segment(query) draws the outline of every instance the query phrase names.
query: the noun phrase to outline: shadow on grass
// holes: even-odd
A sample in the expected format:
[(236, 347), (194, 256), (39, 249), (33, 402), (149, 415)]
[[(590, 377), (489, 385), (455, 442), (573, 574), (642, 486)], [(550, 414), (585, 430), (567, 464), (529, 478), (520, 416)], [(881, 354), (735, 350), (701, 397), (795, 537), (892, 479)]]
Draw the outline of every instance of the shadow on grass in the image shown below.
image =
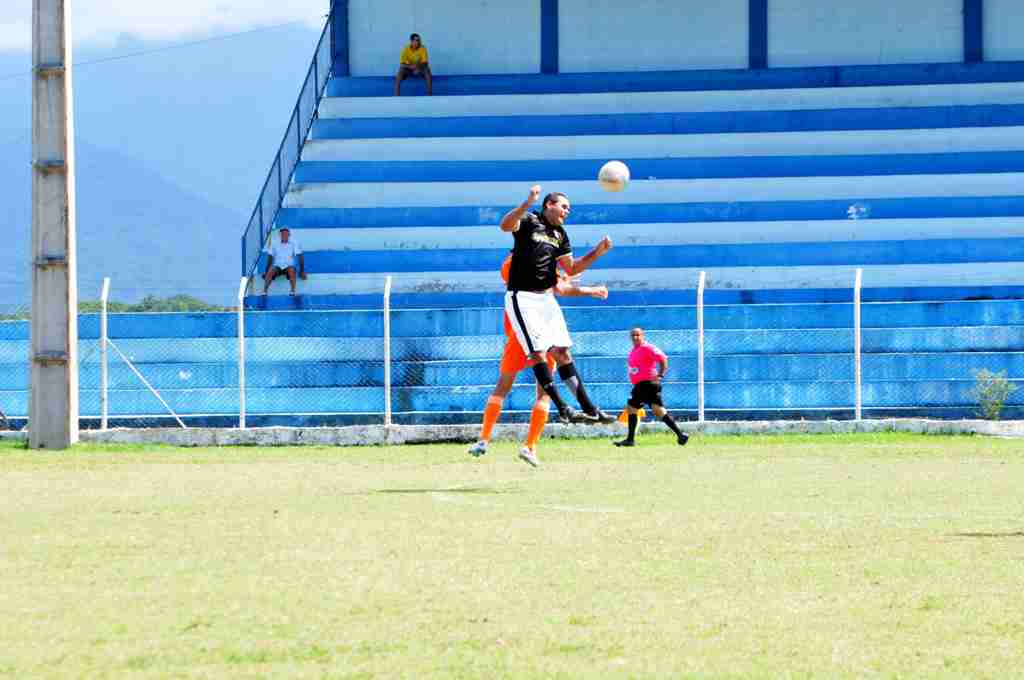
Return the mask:
[(1006, 538), (1024, 538), (1024, 531), (1016, 531), (1012, 532), (965, 532), (952, 534), (954, 537), (961, 538), (989, 538), (993, 539)]

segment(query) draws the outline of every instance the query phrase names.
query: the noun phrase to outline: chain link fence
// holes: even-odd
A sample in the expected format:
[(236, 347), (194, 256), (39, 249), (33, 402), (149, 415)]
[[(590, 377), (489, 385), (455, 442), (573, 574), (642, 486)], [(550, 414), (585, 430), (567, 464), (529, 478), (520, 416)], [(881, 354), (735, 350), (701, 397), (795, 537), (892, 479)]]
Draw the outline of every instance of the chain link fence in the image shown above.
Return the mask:
[(0, 429), (21, 429), (25, 424), (27, 418), (30, 375), (28, 360), (29, 353), (31, 306), (27, 300), (0, 305)]
[[(241, 290), (234, 294), (199, 292), (177, 312), (167, 296), (132, 291), (108, 300), (105, 325), (102, 300), (79, 317), (80, 414), (82, 427), (139, 427), (477, 423), (499, 376), (499, 363), (505, 343), (501, 309), (302, 310), (274, 311), (241, 308)], [(619, 413), (631, 391), (625, 362), (632, 347), (628, 330), (637, 325), (670, 357), (663, 393), (666, 406), (680, 419), (856, 418), (859, 392), (862, 416), (978, 417), (986, 395), (1005, 393), (996, 416), (1024, 417), (1024, 302), (1012, 300), (860, 304), (860, 334), (856, 302), (719, 304), (698, 295), (699, 305), (627, 307), (565, 307), (577, 368), (593, 401), (608, 412)], [(30, 309), (22, 305), (7, 307), (0, 318), (0, 406), (9, 427), (24, 428), (29, 408)], [(503, 409), (503, 422), (526, 421), (535, 397), (533, 373), (521, 370)]]

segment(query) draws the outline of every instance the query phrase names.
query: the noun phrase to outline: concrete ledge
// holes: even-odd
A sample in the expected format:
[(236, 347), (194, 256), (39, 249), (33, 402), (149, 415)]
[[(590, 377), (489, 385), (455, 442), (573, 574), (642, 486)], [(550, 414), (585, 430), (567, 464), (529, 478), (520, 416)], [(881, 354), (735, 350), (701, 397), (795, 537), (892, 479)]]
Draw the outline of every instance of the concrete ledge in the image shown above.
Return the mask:
[[(304, 445), (349, 446), (418, 444), (475, 441), (479, 430), (478, 425), (447, 425), (391, 426), (368, 425), (364, 426), (291, 428), (287, 427), (254, 428), (250, 429), (192, 428), (85, 430), (81, 431), (81, 441), (86, 443), (157, 444), (187, 447), (210, 446), (289, 446)], [(1001, 421), (967, 420), (881, 419), (856, 421), (711, 421), (700, 424), (693, 422), (681, 423), (690, 433), (711, 436), (773, 434), (827, 434), (897, 432), (942, 435), (965, 434), (1024, 438), (1024, 420)], [(548, 425), (544, 437), (558, 439), (622, 437), (624, 427), (617, 424), (608, 426)], [(498, 425), (495, 430), (495, 440), (521, 440), (525, 435), (527, 425)], [(0, 432), (0, 440), (26, 440), (27, 432)], [(667, 431), (660, 423), (641, 423), (640, 432)]]

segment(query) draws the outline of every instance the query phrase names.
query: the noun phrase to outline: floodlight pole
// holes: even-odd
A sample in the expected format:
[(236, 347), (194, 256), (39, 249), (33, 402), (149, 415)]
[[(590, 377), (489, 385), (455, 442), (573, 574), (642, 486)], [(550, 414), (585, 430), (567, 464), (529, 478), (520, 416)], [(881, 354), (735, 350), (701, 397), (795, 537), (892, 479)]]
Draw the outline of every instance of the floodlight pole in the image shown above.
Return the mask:
[(30, 448), (67, 449), (79, 438), (78, 352), (75, 213), (74, 148), (72, 105), (72, 70), (70, 36), (70, 0), (33, 0), (33, 64), (32, 239), (31, 390), (29, 410), (29, 444)]

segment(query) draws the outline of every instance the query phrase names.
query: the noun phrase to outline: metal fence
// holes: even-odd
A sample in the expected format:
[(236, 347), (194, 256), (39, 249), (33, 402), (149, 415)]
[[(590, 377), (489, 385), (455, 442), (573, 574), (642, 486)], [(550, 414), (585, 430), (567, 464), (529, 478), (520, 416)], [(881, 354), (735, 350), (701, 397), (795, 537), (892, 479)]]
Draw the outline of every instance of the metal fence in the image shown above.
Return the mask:
[[(112, 311), (109, 281), (103, 287), (98, 312), (79, 315), (80, 413), (84, 427), (148, 427), (459, 423), (476, 423), (498, 376), (499, 359), (505, 342), (499, 309), (390, 309), (390, 278), (375, 309), (266, 311), (245, 308), (245, 278), (231, 296), (235, 303), (218, 311), (164, 314)], [(642, 325), (649, 340), (669, 354), (669, 368), (663, 389), (667, 407), (684, 419), (841, 418), (917, 415), (952, 417), (980, 415), (986, 384), (1017, 389), (1004, 397), (1004, 417), (1024, 417), (1024, 302), (1008, 300), (929, 303), (861, 303), (857, 278), (851, 273), (851, 303), (706, 304), (703, 277), (696, 284), (696, 305), (624, 307), (566, 307), (576, 363), (594, 401), (610, 413), (620, 411), (630, 391), (625, 362), (630, 349), (629, 328)], [(12, 309), (0, 321), (0, 410), (14, 428), (24, 426), (29, 401), (28, 312)], [(526, 420), (535, 396), (532, 371), (522, 371), (504, 406), (503, 421)]]
[(285, 194), (301, 154), (302, 148), (316, 117), (319, 104), (331, 75), (333, 30), (336, 14), (336, 3), (332, 2), (326, 23), (322, 31), (301, 89), (282, 139), (242, 237), (242, 276), (251, 276), (256, 269), (263, 248), (273, 228)]

